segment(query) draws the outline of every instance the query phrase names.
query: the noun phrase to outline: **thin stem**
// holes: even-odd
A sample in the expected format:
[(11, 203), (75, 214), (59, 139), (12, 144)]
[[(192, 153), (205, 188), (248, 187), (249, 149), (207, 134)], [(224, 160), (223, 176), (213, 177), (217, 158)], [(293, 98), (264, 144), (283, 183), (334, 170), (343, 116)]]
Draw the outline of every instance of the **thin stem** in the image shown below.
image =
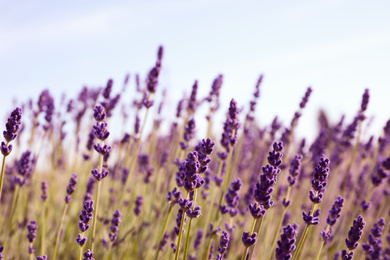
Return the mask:
[(93, 220), (92, 238), (92, 240), (91, 251), (94, 252), (95, 232), (96, 234), (96, 221), (98, 213), (99, 198), (101, 185), (101, 181), (98, 181), (98, 185), (96, 197), (96, 205), (95, 212)]
[[(262, 217), (261, 218), (256, 220), (256, 224), (257, 226), (256, 230), (257, 236), (259, 239), (259, 235), (261, 228), (264, 217), (264, 216)], [(251, 260), (254, 253), (255, 247), (257, 243), (256, 243), (250, 247), (250, 255), (248, 259)]]
[(359, 123), (359, 127), (358, 134), (353, 150), (352, 155), (350, 158), (350, 159), (346, 172), (346, 176), (342, 185), (340, 192), (341, 196), (344, 196), (345, 189), (346, 187), (351, 174), (350, 173), (358, 148), (360, 142), (360, 138), (362, 129), (361, 123)]
[(158, 258), (159, 253), (161, 245), (164, 235), (164, 233), (166, 229), (169, 217), (171, 213), (173, 206), (172, 204), (169, 204), (168, 210), (166, 215), (164, 223), (161, 234), (159, 242), (157, 249), (156, 256), (155, 255), (155, 260), (159, 259)]
[(182, 235), (183, 227), (185, 219), (185, 214), (187, 213), (183, 211), (181, 222), (179, 233), (179, 235), (177, 243), (175, 256), (175, 260), (178, 260), (180, 248), (180, 246)]
[[(184, 260), (188, 259), (187, 258), (188, 244), (189, 246), (190, 235), (192, 220), (194, 218), (190, 218), (187, 234), (186, 242), (184, 252)], [(193, 201), (192, 210), (194, 210), (195, 206), (195, 204), (197, 196), (197, 190), (195, 187), (194, 193), (194, 197)]]
[[(6, 156), (4, 155), (3, 154), (2, 167), (1, 173), (0, 184), (0, 198), (1, 200), (2, 190), (3, 184), (4, 174), (5, 164), (5, 160)], [(7, 144), (8, 146), (8, 143)]]
[[(325, 241), (324, 239), (321, 243), (320, 248), (317, 254), (316, 259), (317, 260), (321, 259), (320, 258), (321, 253), (324, 246)], [(326, 233), (328, 232), (330, 227), (329, 224), (326, 226), (325, 233)]]
[(68, 206), (68, 203), (66, 203), (64, 208), (60, 223), (59, 227), (57, 232), (55, 245), (53, 253), (52, 260), (55, 260), (57, 253), (57, 248), (59, 243), (60, 237), (62, 226), (64, 222), (64, 221)]
[[(272, 245), (268, 255), (267, 260), (270, 260), (275, 249), (278, 235), (283, 222), (283, 220), (287, 210), (287, 207), (284, 207), (283, 210), (282, 214), (279, 221), (277, 228), (275, 231), (274, 237), (271, 245)], [(290, 186), (289, 187), (290, 189)]]
[[(297, 248), (294, 256), (292, 260), (299, 259), (299, 254), (303, 247), (306, 240), (307, 236), (310, 226), (311, 225), (306, 224), (306, 226), (303, 234), (301, 238)], [(315, 210), (316, 210), (318, 204), (313, 204), (312, 211), (311, 209), (310, 216), (312, 216), (313, 215)], [(319, 192), (316, 192), (316, 197), (318, 193)]]
[(12, 228), (12, 219), (15, 211), (15, 207), (19, 196), (20, 186), (18, 185), (17, 184), (14, 191), (14, 195), (13, 198), (9, 215), (8, 220), (8, 226), (11, 232)]
[[(249, 235), (250, 236), (252, 235), (255, 227), (256, 219), (253, 219), (252, 225), (251, 228)], [(248, 251), (249, 247), (246, 247), (245, 251), (243, 255), (242, 260), (246, 260), (246, 258)]]
[(41, 224), (42, 226), (41, 231), (42, 229), (41, 242), (41, 253), (42, 257), (44, 255), (45, 241), (45, 235), (46, 231), (45, 233), (46, 228), (45, 230), (46, 224), (46, 215), (45, 217), (46, 203), (47, 205), (46, 200), (43, 205), (42, 212), (42, 224)]
[[(229, 152), (227, 166), (225, 175), (224, 179), (223, 186), (219, 202), (218, 209), (219, 209), (221, 205), (222, 203), (223, 197), (226, 191), (227, 187), (227, 183), (228, 183), (230, 167), (232, 155), (234, 147), (231, 147), (230, 151)], [(236, 138), (235, 137), (236, 132), (237, 131), (233, 130), (232, 135), (232, 139)], [(216, 218), (218, 217), (219, 211), (220, 210), (218, 210), (216, 214)]]
[(111, 259), (110, 255), (111, 255), (112, 248), (112, 244), (110, 244), (109, 247), (107, 254), (107, 256), (106, 260), (110, 260)]

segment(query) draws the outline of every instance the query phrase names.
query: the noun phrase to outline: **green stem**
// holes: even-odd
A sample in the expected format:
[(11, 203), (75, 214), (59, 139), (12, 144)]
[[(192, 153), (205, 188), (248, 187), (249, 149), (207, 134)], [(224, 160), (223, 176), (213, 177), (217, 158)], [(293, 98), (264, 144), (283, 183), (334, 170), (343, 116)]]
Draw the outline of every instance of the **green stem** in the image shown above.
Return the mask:
[(45, 215), (46, 203), (47, 205), (46, 200), (43, 204), (42, 211), (42, 223), (41, 221), (42, 229), (41, 227), (42, 232), (41, 237), (41, 253), (42, 257), (44, 255), (45, 243), (45, 239), (46, 231), (45, 233), (46, 221), (46, 217)]
[(175, 260), (178, 260), (180, 248), (180, 245), (182, 236), (182, 232), (185, 219), (185, 214), (187, 213), (183, 211), (181, 222), (179, 233), (179, 235), (177, 243), (175, 256)]
[[(230, 167), (232, 155), (234, 147), (231, 147), (230, 151), (229, 152), (227, 166), (225, 175), (224, 179), (223, 186), (219, 202), (217, 209), (219, 209), (222, 203), (223, 197), (226, 191), (227, 187), (227, 183), (228, 183)], [(235, 137), (235, 130), (233, 130), (232, 135), (233, 140)], [(219, 212), (219, 210), (217, 210), (215, 219), (217, 219)]]
[[(273, 252), (274, 254), (274, 248), (275, 250), (278, 235), (283, 222), (283, 220), (287, 210), (287, 207), (284, 207), (283, 210), (282, 214), (279, 221), (277, 228), (275, 231), (274, 237), (271, 245), (272, 245), (268, 255), (267, 260), (270, 260), (272, 256)], [(286, 200), (288, 200), (287, 197)], [(289, 187), (290, 189), (290, 186)]]
[[(251, 229), (249, 235), (250, 236), (252, 235), (255, 227), (256, 219), (254, 219), (252, 223)], [(246, 247), (245, 251), (243, 255), (242, 260), (246, 260), (246, 258), (248, 251), (249, 247)]]
[(55, 260), (57, 253), (57, 248), (59, 243), (60, 237), (62, 226), (64, 222), (65, 217), (68, 206), (68, 203), (66, 203), (64, 208), (60, 223), (59, 227), (57, 232), (55, 245), (53, 253), (52, 260)]
[[(0, 185), (0, 198), (1, 200), (2, 190), (3, 184), (4, 174), (5, 164), (5, 160), (6, 156), (4, 155), (3, 154), (2, 168), (1, 172)], [(7, 144), (8, 146), (8, 143)]]
[[(264, 217), (264, 216), (262, 217), (261, 218), (256, 220), (256, 221), (257, 229), (256, 227), (257, 238), (259, 238), (259, 235), (261, 228)], [(254, 253), (255, 247), (257, 243), (256, 243), (250, 247), (250, 255), (248, 259), (251, 260)]]
[(169, 204), (168, 210), (166, 215), (164, 223), (161, 234), (159, 242), (157, 249), (156, 256), (155, 255), (155, 260), (158, 260), (158, 256), (160, 251), (161, 244), (164, 236), (164, 233), (166, 229), (169, 217), (171, 213), (173, 206), (172, 204)]
[(19, 184), (18, 186), (17, 184), (14, 191), (14, 195), (13, 198), (9, 215), (8, 220), (8, 228), (10, 229), (10, 233), (12, 230), (12, 221), (15, 210), (16, 204), (18, 200), (20, 188)]
[[(321, 259), (320, 258), (321, 253), (324, 246), (325, 241), (322, 241), (320, 247), (320, 248), (317, 254), (316, 259), (317, 260)], [(326, 233), (328, 232), (330, 227), (329, 224), (326, 226), (325, 233)]]
[(96, 200), (95, 198), (96, 203), (95, 212), (93, 220), (92, 238), (92, 240), (91, 251), (94, 252), (95, 232), (96, 234), (96, 221), (98, 213), (99, 198), (101, 185), (101, 181), (98, 181), (98, 186), (96, 196)]
[(111, 259), (110, 254), (111, 256), (112, 244), (110, 244), (109, 247), (107, 254), (107, 256), (106, 260), (110, 260)]
[[(292, 260), (299, 259), (299, 254), (303, 247), (306, 240), (307, 236), (310, 226), (311, 225), (306, 224), (306, 226), (303, 234), (301, 238), (297, 248), (294, 256)], [(315, 210), (316, 210), (318, 204), (313, 204), (312, 211), (311, 209), (310, 216), (312, 216), (313, 215)], [(318, 193), (319, 192), (316, 192), (316, 197)]]
[(356, 142), (353, 149), (352, 155), (350, 158), (350, 159), (346, 172), (346, 176), (342, 185), (340, 192), (341, 196), (344, 197), (344, 192), (351, 174), (350, 173), (358, 148), (360, 142), (360, 138), (362, 129), (361, 123), (359, 123), (359, 128), (357, 137)]
[[(188, 244), (189, 246), (190, 235), (192, 220), (194, 218), (190, 218), (187, 234), (186, 242), (184, 252), (184, 260), (188, 259), (187, 258)], [(197, 196), (197, 189), (195, 188), (194, 192), (194, 196), (193, 201), (192, 210), (194, 210)]]

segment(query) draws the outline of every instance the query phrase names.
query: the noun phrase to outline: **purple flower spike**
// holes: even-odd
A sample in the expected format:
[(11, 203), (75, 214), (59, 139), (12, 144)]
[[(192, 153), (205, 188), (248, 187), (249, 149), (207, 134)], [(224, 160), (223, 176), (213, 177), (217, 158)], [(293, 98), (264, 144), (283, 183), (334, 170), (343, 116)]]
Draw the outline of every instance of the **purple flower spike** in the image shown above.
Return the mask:
[(121, 213), (118, 208), (113, 215), (113, 217), (111, 220), (111, 225), (110, 229), (111, 233), (110, 232), (109, 237), (112, 242), (116, 241), (118, 236), (119, 226), (121, 222), (121, 218), (122, 214)]
[(222, 236), (221, 234), (220, 239), (218, 247), (218, 251), (221, 257), (226, 252), (228, 247), (230, 238), (228, 233), (224, 230), (223, 232), (222, 230)]
[(194, 243), (194, 248), (195, 250), (199, 250), (200, 248), (201, 243), (202, 239), (204, 233), (202, 229), (201, 229), (197, 231), (196, 237)]
[(156, 64), (150, 71), (148, 75), (147, 82), (147, 88), (150, 93), (155, 93), (158, 83), (158, 79), (160, 72), (161, 68), (161, 64), (163, 53), (163, 48), (161, 45), (158, 50), (158, 52)]
[(365, 89), (365, 91), (362, 98), (361, 109), (362, 112), (364, 112), (367, 108), (369, 101), (369, 89)]
[(94, 253), (91, 252), (89, 248), (83, 255), (84, 256), (83, 260), (96, 260), (93, 258), (94, 254)]
[(103, 106), (102, 106), (99, 105), (94, 108), (94, 117), (96, 121), (100, 122), (104, 120), (106, 116), (106, 113)]
[(303, 218), (304, 222), (308, 225), (317, 225), (319, 222), (319, 215), (318, 211), (319, 213), (318, 209), (313, 215), (309, 214), (312, 212), (310, 210), (308, 214), (305, 213), (307, 212), (302, 212), (303, 216)]
[(316, 204), (320, 203), (322, 201), (327, 183), (327, 179), (329, 175), (329, 169), (328, 167), (330, 163), (329, 159), (325, 157), (322, 157), (319, 163), (315, 166), (314, 171), (312, 183), (312, 188), (314, 189), (310, 191), (310, 193), (309, 197), (312, 202)]
[[(32, 244), (35, 239), (37, 235), (36, 233), (38, 228), (37, 223), (37, 221), (33, 220), (31, 220), (30, 223), (31, 224), (27, 226), (28, 231), (27, 238), (30, 244)], [(30, 255), (31, 254), (34, 252), (34, 249), (32, 245), (29, 245), (28, 250)]]
[(89, 226), (89, 221), (92, 220), (93, 216), (92, 213), (94, 209), (93, 206), (94, 201), (93, 203), (92, 199), (91, 201), (88, 201), (84, 202), (83, 209), (81, 212), (81, 214), (79, 216), (79, 227), (81, 232), (84, 232), (89, 229), (90, 225)]
[(111, 146), (105, 145), (101, 146), (101, 144), (99, 143), (95, 145), (94, 146), (95, 151), (104, 156), (105, 155), (109, 152), (111, 151)]
[(254, 219), (258, 219), (262, 217), (263, 217), (266, 212), (266, 211), (262, 205), (260, 205), (256, 202), (253, 204), (249, 204), (249, 210), (251, 214)]
[(142, 210), (143, 201), (143, 197), (142, 196), (138, 196), (135, 202), (136, 205), (135, 206), (134, 211), (135, 215), (139, 216)]
[(371, 233), (368, 237), (368, 243), (361, 244), (363, 249), (369, 257), (369, 259), (381, 259), (382, 251), (382, 241), (381, 239), (382, 233), (385, 227), (385, 222), (384, 218), (380, 218), (374, 225), (375, 226), (371, 229)]
[(77, 174), (73, 173), (69, 181), (69, 183), (67, 187), (67, 196), (65, 197), (65, 201), (66, 203), (70, 203), (71, 199), (72, 199), (72, 195), (76, 188), (77, 181), (78, 177)]
[(109, 171), (108, 171), (104, 168), (102, 168), (102, 172), (99, 172), (99, 169), (92, 170), (91, 172), (93, 177), (98, 181), (100, 181), (106, 177), (109, 173)]
[(43, 181), (41, 184), (41, 189), (42, 193), (41, 198), (43, 201), (46, 201), (48, 197), (48, 192), (47, 194), (48, 189), (48, 185), (47, 181)]
[(23, 153), (21, 157), (16, 166), (17, 172), (22, 176), (28, 176), (31, 174), (33, 167), (34, 162), (35, 160), (35, 156), (34, 158), (29, 150), (27, 150), (27, 151)]
[(289, 172), (288, 181), (290, 186), (294, 185), (296, 181), (297, 177), (299, 173), (299, 171), (301, 164), (302, 156), (300, 155), (296, 155), (294, 159), (291, 162)]
[(255, 244), (257, 240), (257, 233), (255, 232), (251, 235), (249, 235), (249, 232), (243, 232), (242, 239), (242, 241), (245, 247), (249, 247)]
[(342, 215), (340, 214), (344, 203), (344, 201), (343, 197), (339, 196), (338, 197), (334, 203), (329, 213), (327, 220), (327, 224), (331, 226), (332, 226), (336, 223), (337, 219)]
[(108, 137), (110, 133), (108, 132), (107, 127), (107, 123), (105, 122), (96, 122), (96, 125), (93, 126), (94, 132), (95, 137), (102, 141), (105, 141)]
[(88, 239), (88, 238), (84, 236), (83, 238), (81, 234), (78, 234), (77, 239), (76, 237), (76, 242), (78, 243), (80, 247), (83, 247), (87, 241)]
[(19, 129), (21, 124), (21, 120), (22, 112), (21, 108), (17, 107), (11, 114), (7, 121), (6, 125), (6, 129), (3, 133), (3, 135), (7, 143), (2, 142), (1, 145), (1, 151), (4, 156), (8, 156), (11, 153), (12, 149), (12, 145), (8, 145), (8, 143), (15, 139), (17, 137), (17, 133)]
[(47, 256), (45, 255), (43, 256), (39, 256), (38, 255), (37, 260), (47, 260)]
[(289, 259), (292, 257), (292, 253), (295, 249), (296, 248), (295, 244), (296, 240), (296, 237), (298, 233), (298, 226), (295, 222), (294, 224), (283, 227), (283, 232), (281, 235), (280, 239), (277, 243), (277, 247), (275, 251), (275, 255), (277, 260), (284, 260)]
[(299, 106), (300, 106), (301, 109), (305, 108), (306, 105), (311, 94), (312, 90), (312, 88), (310, 87), (308, 87), (304, 96), (302, 99), (302, 100)]
[(358, 244), (358, 242), (360, 239), (363, 233), (363, 229), (366, 223), (364, 222), (364, 218), (361, 216), (358, 217), (358, 218), (353, 221), (353, 225), (348, 233), (348, 237), (345, 241), (347, 246), (349, 250), (353, 250), (357, 248)]
[(197, 217), (201, 216), (201, 207), (199, 206), (195, 206), (193, 210), (191, 207), (188, 211), (186, 211), (187, 216), (190, 218), (199, 218)]
[(3, 260), (4, 256), (3, 252), (4, 248), (3, 246), (0, 246), (0, 260)]
[(180, 198), (180, 197), (182, 193), (176, 186), (172, 191), (169, 191), (167, 195), (167, 199), (168, 203), (172, 203), (173, 204), (177, 203)]

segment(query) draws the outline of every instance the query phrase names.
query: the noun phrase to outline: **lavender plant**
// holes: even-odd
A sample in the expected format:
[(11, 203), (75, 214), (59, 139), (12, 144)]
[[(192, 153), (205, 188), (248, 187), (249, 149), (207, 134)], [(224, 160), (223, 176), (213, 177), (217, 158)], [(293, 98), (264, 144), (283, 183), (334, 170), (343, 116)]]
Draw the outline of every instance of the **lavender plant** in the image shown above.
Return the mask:
[[(0, 223), (3, 228), (0, 234), (0, 259), (62, 259), (264, 259), (351, 259), (353, 255), (368, 259), (390, 259), (388, 238), (383, 238), (387, 228), (390, 204), (389, 180), (390, 160), (390, 120), (386, 121), (382, 132), (375, 135), (365, 118), (369, 99), (376, 100), (366, 89), (356, 115), (347, 125), (344, 115), (335, 123), (324, 108), (318, 112), (318, 131), (313, 139), (298, 132), (298, 123), (315, 88), (308, 88), (291, 123), (284, 126), (277, 114), (271, 123), (258, 118), (257, 109), (263, 76), (258, 77), (253, 94), (239, 107), (235, 99), (230, 99), (229, 109), (223, 107), (223, 75), (217, 75), (207, 95), (201, 83), (195, 80), (178, 103), (177, 109), (169, 111), (171, 89), (159, 90), (158, 86), (163, 84), (162, 56), (164, 52), (160, 47), (153, 68), (143, 77), (136, 74), (132, 83), (127, 73), (123, 85), (117, 91), (114, 78), (106, 80), (101, 87), (84, 86), (76, 96), (63, 95), (58, 101), (47, 88), (37, 98), (14, 104), (21, 107), (14, 110), (8, 118), (1, 148), (3, 158), (1, 182)], [(329, 211), (327, 218), (320, 216), (320, 207)], [(362, 232), (365, 225), (373, 227), (370, 234)], [(10, 155), (14, 143), (21, 148)], [(224, 110), (227, 114), (223, 123), (219, 121)], [(217, 144), (212, 139), (217, 135), (222, 137)], [(112, 127), (109, 134), (107, 121)], [(154, 122), (147, 122), (150, 115)], [(32, 251), (39, 248), (39, 255)]]

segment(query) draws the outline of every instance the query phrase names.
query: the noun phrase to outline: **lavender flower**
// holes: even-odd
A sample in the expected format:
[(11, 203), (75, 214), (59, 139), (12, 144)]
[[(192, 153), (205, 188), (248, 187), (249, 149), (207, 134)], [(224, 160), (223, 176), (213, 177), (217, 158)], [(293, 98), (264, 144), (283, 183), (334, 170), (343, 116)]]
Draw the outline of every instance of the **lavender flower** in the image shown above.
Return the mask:
[(310, 87), (308, 87), (303, 98), (302, 99), (301, 103), (299, 105), (301, 109), (305, 108), (306, 105), (311, 94), (312, 90), (312, 88)]
[(28, 248), (29, 254), (30, 254), (34, 253), (34, 249), (32, 245), (32, 244), (35, 239), (37, 235), (36, 233), (38, 228), (37, 223), (37, 221), (33, 220), (31, 220), (30, 223), (31, 224), (27, 226), (28, 231), (27, 238), (30, 244)]
[(121, 218), (122, 214), (121, 213), (118, 208), (113, 215), (113, 217), (111, 220), (111, 225), (110, 229), (111, 233), (110, 232), (109, 237), (112, 242), (116, 241), (118, 236), (119, 226), (121, 222)]
[(69, 183), (67, 187), (67, 196), (65, 197), (65, 201), (68, 205), (72, 199), (72, 193), (75, 191), (78, 177), (77, 174), (73, 173), (69, 181)]
[(81, 232), (84, 232), (88, 230), (90, 226), (89, 224), (90, 220), (92, 220), (93, 215), (92, 213), (94, 209), (93, 207), (94, 201), (90, 200), (92, 201), (88, 201), (84, 202), (83, 209), (81, 212), (81, 214), (79, 216), (79, 220), (80, 220), (78, 225)]
[(367, 108), (369, 101), (369, 89), (365, 89), (365, 91), (362, 98), (361, 108), (361, 112), (364, 112)]
[(0, 246), (0, 260), (3, 260), (4, 256), (3, 252), (4, 248), (3, 246)]
[(203, 235), (203, 233), (204, 233), (202, 229), (200, 229), (199, 231), (198, 229), (195, 239), (194, 244), (194, 248), (195, 250), (199, 250), (201, 243)]
[(6, 129), (3, 133), (3, 135), (6, 141), (6, 143), (2, 142), (1, 145), (1, 151), (4, 156), (8, 156), (11, 152), (12, 151), (12, 147), (9, 143), (17, 137), (17, 133), (19, 129), (21, 124), (21, 120), (22, 112), (21, 108), (17, 107), (11, 114), (7, 121), (6, 125)]
[(292, 253), (295, 249), (296, 248), (295, 244), (296, 240), (296, 237), (298, 233), (298, 226), (295, 222), (294, 224), (283, 227), (283, 232), (280, 239), (277, 243), (277, 247), (275, 251), (275, 255), (277, 260), (284, 260), (289, 259), (292, 257)]
[(322, 158), (321, 158), (319, 163), (315, 166), (314, 171), (312, 183), (312, 186), (313, 190), (310, 190), (310, 194), (309, 197), (311, 201), (315, 204), (317, 204), (321, 202), (322, 201), (327, 183), (327, 179), (329, 175), (329, 168), (328, 168), (330, 161), (328, 158), (324, 157)]
[(134, 212), (136, 216), (139, 216), (142, 210), (143, 201), (143, 197), (142, 196), (138, 196), (135, 202), (135, 205)]
[(338, 196), (338, 197), (334, 203), (330, 211), (327, 219), (327, 224), (331, 226), (333, 226), (341, 215), (340, 213), (343, 207), (344, 202), (344, 198), (340, 196)]
[(230, 238), (228, 232), (224, 231), (222, 231), (222, 236), (221, 234), (220, 239), (218, 247), (219, 256), (220, 258), (218, 259), (222, 259), (224, 254), (227, 250), (228, 249), (229, 241)]
[(93, 258), (94, 254), (94, 253), (91, 252), (89, 248), (83, 255), (84, 256), (83, 260), (96, 260)]
[(148, 75), (147, 82), (147, 89), (150, 93), (154, 93), (156, 92), (156, 88), (158, 84), (158, 79), (161, 68), (161, 64), (163, 53), (163, 47), (161, 46), (159, 46), (156, 64), (150, 71)]
[(46, 201), (48, 197), (47, 190), (48, 192), (48, 183), (46, 181), (42, 181), (44, 182), (41, 182), (41, 189), (42, 193), (41, 198), (43, 201)]
[(183, 137), (184, 141), (182, 142), (180, 142), (181, 149), (185, 150), (188, 146), (189, 141), (194, 137), (195, 132), (196, 124), (194, 119), (190, 119), (188, 122), (184, 132)]
[(277, 175), (281, 172), (279, 167), (282, 163), (281, 159), (283, 155), (281, 152), (283, 148), (283, 142), (276, 143), (276, 141), (273, 145), (273, 151), (269, 152), (268, 160), (268, 164), (262, 168), (263, 174), (260, 175), (260, 181), (256, 185), (254, 192), (254, 197), (256, 201), (266, 209), (272, 207), (274, 203), (271, 199), (271, 194), (273, 190), (272, 186), (276, 184), (277, 180)]
[(16, 168), (18, 173), (22, 176), (27, 177), (31, 174), (33, 167), (34, 162), (35, 160), (35, 156), (34, 158), (29, 150), (28, 150), (22, 154), (19, 161), (18, 160)]
[(43, 256), (39, 256), (38, 255), (37, 260), (47, 260), (47, 256), (45, 255)]
[(236, 215), (237, 215), (238, 211), (237, 209), (239, 202), (239, 197), (238, 193), (242, 185), (242, 181), (238, 178), (234, 180), (233, 180), (231, 184), (231, 186), (225, 196), (226, 205), (221, 206), (221, 211), (222, 213), (226, 212), (225, 213), (229, 212), (229, 213), (232, 217)]
[(346, 245), (349, 250), (342, 250), (342, 258), (345, 259), (352, 259), (353, 255), (353, 251), (352, 250), (356, 249), (358, 246), (358, 242), (360, 239), (363, 233), (363, 229), (366, 223), (364, 222), (364, 218), (360, 215), (358, 218), (353, 221), (353, 225), (348, 233), (348, 238), (346, 238), (345, 243), (346, 241)]
[(384, 218), (380, 218), (371, 230), (371, 234), (369, 234), (368, 239), (368, 243), (364, 243), (363, 242), (362, 247), (365, 252), (367, 256), (366, 260), (367, 259), (380, 259), (380, 258), (382, 254), (382, 243), (381, 239), (382, 233), (385, 227), (385, 222)]
[(254, 231), (252, 235), (249, 234), (249, 232), (244, 231), (242, 237), (242, 241), (245, 247), (249, 247), (255, 244), (257, 240), (257, 233), (255, 232)]
[(301, 164), (302, 156), (300, 155), (296, 155), (294, 159), (291, 162), (289, 172), (288, 181), (290, 186), (294, 185), (296, 181), (297, 177), (299, 173), (299, 171)]
[(188, 110), (192, 113), (194, 113), (197, 106), (196, 99), (197, 92), (198, 86), (198, 81), (196, 80), (193, 85), (191, 95), (188, 104)]
[(340, 213), (342, 209), (344, 203), (344, 199), (340, 196), (338, 196), (338, 197), (332, 206), (332, 207), (327, 218), (327, 223), (329, 227), (329, 229), (328, 230), (324, 230), (320, 232), (320, 235), (325, 243), (329, 242), (331, 239), (331, 227), (335, 224), (337, 220), (341, 215)]

